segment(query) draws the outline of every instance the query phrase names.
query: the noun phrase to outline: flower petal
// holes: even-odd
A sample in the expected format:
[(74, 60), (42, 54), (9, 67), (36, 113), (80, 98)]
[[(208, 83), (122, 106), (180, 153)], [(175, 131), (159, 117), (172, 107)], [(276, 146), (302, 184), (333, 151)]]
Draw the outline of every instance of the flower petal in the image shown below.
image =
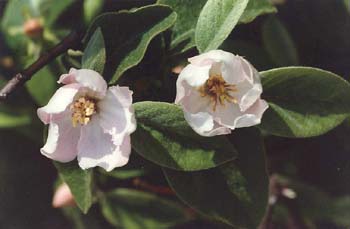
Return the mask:
[(216, 109), (215, 113), (213, 113), (214, 117), (215, 122), (216, 121), (221, 125), (229, 128), (232, 129), (232, 130), (236, 128), (236, 125), (235, 120), (239, 117), (243, 115), (244, 115), (244, 113), (240, 111), (239, 105), (231, 103), (226, 103), (224, 106), (222, 105), (217, 106)]
[[(205, 66), (209, 64), (213, 66), (211, 70), (211, 74), (221, 74), (227, 83), (232, 84), (236, 84), (246, 78), (246, 76), (241, 63), (240, 57), (236, 56), (231, 53), (220, 50), (213, 50), (206, 53), (190, 58), (189, 59), (190, 63), (194, 65), (201, 66)], [(218, 65), (220, 68), (220, 70), (217, 69)], [(219, 65), (214, 63), (222, 63)]]
[(47, 124), (51, 121), (56, 121), (56, 120), (61, 118), (62, 114), (73, 101), (78, 92), (79, 92), (80, 86), (79, 84), (70, 84), (59, 88), (52, 97), (46, 106), (42, 107), (37, 110), (37, 113), (39, 117), (43, 123)]
[(134, 112), (132, 105), (132, 91), (127, 87), (114, 86), (109, 88), (105, 97), (98, 104), (99, 113), (98, 114), (100, 120), (100, 124), (104, 131), (112, 135), (113, 137), (114, 144), (119, 145), (121, 144), (123, 140), (125, 135), (129, 135), (136, 130), (136, 122)]
[(261, 119), (263, 114), (266, 110), (268, 108), (268, 104), (265, 100), (259, 99), (247, 110), (243, 116), (241, 116), (235, 120), (235, 124), (236, 128), (247, 127), (253, 126), (261, 123)]
[(239, 101), (239, 105), (242, 112), (246, 111), (250, 106), (251, 106), (259, 99), (262, 92), (263, 91), (260, 80), (260, 76), (256, 69), (247, 61), (240, 57), (242, 65), (247, 77), (244, 81), (240, 82), (237, 86), (238, 91), (236, 96)]
[(69, 72), (69, 74), (65, 74), (61, 76), (58, 82), (60, 83), (67, 84), (78, 83), (82, 85), (84, 87), (86, 87), (97, 93), (97, 96), (101, 98), (105, 95), (107, 88), (107, 84), (105, 80), (103, 78), (98, 72), (88, 69), (81, 69), (77, 70), (73, 68), (71, 68)]
[(210, 99), (201, 96), (197, 88), (194, 88), (187, 83), (186, 81), (182, 81), (182, 84), (179, 83), (179, 80), (177, 83), (177, 92), (178, 90), (177, 96), (174, 104), (178, 104), (182, 105), (183, 109), (188, 112), (193, 113), (197, 113), (201, 111), (206, 111), (207, 107), (211, 106), (210, 105)]
[(204, 84), (209, 77), (209, 72), (211, 68), (211, 65), (203, 66), (198, 66), (190, 64), (186, 66), (179, 75), (177, 82), (177, 86), (179, 83), (179, 87), (181, 85), (183, 81), (186, 81), (187, 84), (193, 87), (198, 87)]
[(104, 132), (103, 128), (100, 125), (99, 120), (97, 116), (93, 116), (90, 122), (86, 125), (82, 127), (81, 135), (80, 139), (78, 143), (78, 160), (80, 168), (86, 169), (98, 166), (103, 167), (106, 171), (110, 171), (117, 167), (120, 167), (124, 165), (128, 162), (130, 153), (131, 153), (130, 136), (126, 135), (123, 140), (121, 145), (117, 145), (113, 143), (112, 136), (109, 134)]
[(234, 96), (238, 99), (239, 103), (240, 110), (243, 112), (245, 111), (257, 101), (257, 99), (259, 99), (262, 92), (262, 87), (260, 83), (257, 83), (253, 84), (253, 85), (246, 80), (243, 82), (242, 82), (239, 84), (237, 86), (238, 91), (236, 92)]
[(268, 107), (268, 103), (264, 100), (258, 99), (251, 107), (244, 112), (241, 112), (238, 106), (234, 104), (227, 104), (224, 108), (224, 106), (219, 107), (216, 112), (214, 120), (216, 120), (219, 124), (232, 129), (244, 127), (248, 127), (256, 125), (261, 122), (261, 118), (264, 112)]
[(55, 208), (60, 208), (70, 206), (76, 206), (76, 204), (73, 196), (69, 187), (66, 183), (62, 183), (56, 190), (53, 197), (52, 206)]
[(226, 127), (222, 126), (216, 122), (214, 120), (214, 128), (212, 130), (208, 132), (206, 136), (207, 136), (211, 137), (209, 136), (224, 135), (229, 134), (231, 133), (231, 129)]
[(185, 118), (189, 124), (193, 129), (195, 132), (202, 136), (213, 136), (218, 135), (227, 134), (231, 132), (229, 128), (224, 127), (220, 126), (216, 123), (214, 121), (211, 115), (211, 114), (203, 112), (198, 113), (194, 114), (186, 112), (184, 114)]
[(189, 62), (194, 65), (201, 66), (212, 64), (214, 60), (214, 62), (221, 62), (226, 61), (228, 64), (232, 59), (233, 56), (235, 56), (231, 53), (220, 50), (211, 50), (211, 51), (198, 55), (188, 59)]
[(66, 114), (69, 112), (66, 112), (65, 117), (67, 117), (55, 122), (51, 122), (49, 126), (47, 141), (43, 148), (40, 149), (41, 153), (47, 157), (57, 161), (63, 162), (67, 162), (71, 161), (76, 157), (78, 152), (77, 147), (78, 142), (80, 135), (80, 127), (73, 128), (71, 120), (70, 115)]

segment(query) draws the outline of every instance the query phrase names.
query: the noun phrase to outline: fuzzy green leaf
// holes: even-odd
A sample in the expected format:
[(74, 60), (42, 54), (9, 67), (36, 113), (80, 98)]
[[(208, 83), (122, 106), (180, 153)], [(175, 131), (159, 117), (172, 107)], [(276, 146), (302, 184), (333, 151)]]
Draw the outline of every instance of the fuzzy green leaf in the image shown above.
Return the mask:
[(259, 131), (254, 128), (236, 130), (230, 137), (237, 148), (239, 154), (238, 158), (234, 161), (227, 163), (216, 168), (203, 171), (191, 172), (182, 172), (168, 169), (164, 169), (165, 174), (170, 185), (177, 194), (179, 198), (192, 207), (202, 213), (210, 217), (223, 222), (232, 226), (247, 228), (257, 228), (264, 214), (268, 196), (268, 177), (266, 171), (262, 142)]
[(83, 4), (84, 12), (84, 20), (86, 24), (89, 24), (102, 10), (105, 3), (105, 1), (103, 0), (84, 0), (84, 6)]
[(249, 2), (244, 12), (239, 21), (242, 23), (247, 23), (251, 22), (257, 17), (264, 14), (275, 13), (277, 12), (277, 10), (269, 0), (249, 0)]
[(135, 151), (147, 159), (159, 165), (178, 170), (190, 171), (201, 170), (211, 168), (232, 160), (236, 157), (236, 153), (235, 149), (225, 136), (218, 136), (209, 138), (200, 136), (193, 131), (184, 119), (183, 112), (177, 105), (160, 102), (139, 102), (134, 105), (138, 126), (136, 132), (132, 134), (132, 145)]
[(54, 0), (40, 0), (38, 4), (34, 4), (32, 5), (37, 5), (43, 18), (45, 18), (45, 25), (52, 26), (62, 14), (65, 10), (69, 9), (69, 7), (76, 1), (72, 0), (58, 0), (60, 1)]
[[(38, 105), (42, 106), (46, 105), (57, 88), (57, 79), (55, 73), (55, 71), (53, 71), (52, 66), (46, 66), (43, 68), (38, 72), (26, 83), (26, 87), (28, 90), (30, 94), (34, 99)], [(44, 87), (42, 86), (45, 85)]]
[(172, 33), (170, 47), (171, 49), (175, 49), (179, 52), (184, 52), (191, 48), (195, 46), (195, 30), (198, 18), (201, 11), (207, 0), (198, 0), (194, 1), (182, 0), (158, 0), (157, 4), (162, 4), (170, 6), (177, 14), (177, 19), (172, 29)]
[(285, 67), (262, 72), (263, 96), (269, 103), (270, 107), (263, 116), (261, 127), (264, 131), (274, 135), (288, 137), (309, 137), (323, 134), (337, 126), (350, 114), (350, 84), (340, 77), (330, 72), (314, 68), (306, 67)]
[(67, 183), (70, 189), (79, 208), (85, 213), (87, 213), (92, 204), (92, 170), (82, 170), (76, 162), (62, 163), (55, 162), (54, 164), (58, 171), (59, 175), (63, 182)]
[(121, 227), (122, 228), (142, 229), (165, 228), (169, 228), (178, 223), (182, 223), (188, 219), (183, 208), (179, 205), (172, 201), (161, 198), (153, 194), (138, 191), (129, 189), (125, 189), (119, 188), (107, 194), (101, 201), (102, 212), (105, 217), (112, 225)]
[(244, 11), (248, 3), (248, 0), (208, 0), (200, 14), (198, 20), (195, 33), (195, 39), (198, 50), (202, 53), (213, 49), (217, 49), (222, 43), (229, 35), (238, 22)]
[(107, 63), (105, 67), (105, 75), (112, 78), (110, 83), (115, 83), (124, 72), (139, 63), (142, 59), (150, 42), (154, 37), (167, 29), (175, 23), (176, 19), (176, 14), (169, 6), (155, 5), (150, 5), (135, 10), (127, 11), (121, 11), (117, 13), (106, 13), (96, 18), (92, 25), (88, 31), (88, 37), (91, 37), (96, 28), (100, 27), (104, 36), (107, 55)]
[(27, 112), (19, 112), (4, 105), (1, 105), (0, 110), (0, 129), (3, 128), (9, 128), (23, 126), (28, 125), (32, 122), (31, 117)]
[(100, 73), (101, 74), (103, 74), (103, 71), (106, 60), (106, 52), (105, 48), (104, 39), (100, 28), (97, 28), (96, 30), (90, 39), (85, 49), (84, 54), (82, 58), (82, 68), (84, 68), (94, 70)]

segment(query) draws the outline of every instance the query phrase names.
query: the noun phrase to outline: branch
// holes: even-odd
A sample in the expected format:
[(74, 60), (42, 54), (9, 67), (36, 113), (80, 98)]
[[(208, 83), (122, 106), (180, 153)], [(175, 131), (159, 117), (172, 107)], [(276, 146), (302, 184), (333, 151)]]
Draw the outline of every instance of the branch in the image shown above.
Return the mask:
[(140, 178), (135, 178), (133, 181), (133, 185), (144, 190), (155, 193), (156, 194), (164, 195), (168, 195), (172, 196), (176, 194), (174, 192), (170, 187), (164, 186), (159, 186), (153, 185), (141, 180)]
[(269, 194), (269, 199), (267, 209), (264, 217), (258, 228), (261, 229), (269, 229), (273, 228), (272, 216), (275, 204), (278, 202), (284, 205), (288, 211), (288, 229), (308, 229), (308, 227), (304, 221), (302, 216), (299, 211), (296, 201), (289, 196), (284, 192), (289, 189), (286, 185), (281, 183), (276, 175), (270, 175)]
[(259, 229), (271, 229), (272, 227), (272, 217), (274, 209), (275, 206), (280, 196), (280, 186), (275, 176), (273, 175), (272, 175), (269, 180), (269, 194), (268, 203), (264, 218), (262, 220), (258, 228)]
[(271, 229), (272, 227), (272, 217), (274, 209), (275, 204), (271, 204), (269, 203), (267, 207), (267, 209), (264, 217), (258, 228), (259, 229)]
[(12, 79), (8, 81), (6, 85), (0, 90), (0, 102), (5, 101), (8, 97), (18, 86), (23, 85), (26, 81), (30, 80), (33, 75), (53, 60), (59, 56), (67, 51), (68, 49), (77, 47), (81, 44), (81, 40), (83, 36), (82, 33), (77, 32), (73, 31), (58, 44), (54, 47), (42, 55), (40, 58), (27, 68), (21, 72), (16, 74)]

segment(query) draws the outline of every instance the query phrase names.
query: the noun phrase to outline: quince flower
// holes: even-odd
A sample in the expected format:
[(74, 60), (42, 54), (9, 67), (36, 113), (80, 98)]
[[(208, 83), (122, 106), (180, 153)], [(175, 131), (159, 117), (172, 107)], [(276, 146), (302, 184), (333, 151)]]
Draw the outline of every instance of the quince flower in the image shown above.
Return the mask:
[(177, 81), (177, 93), (175, 103), (181, 105), (185, 118), (194, 131), (203, 136), (211, 136), (228, 134), (236, 128), (247, 127), (259, 124), (264, 111), (268, 108), (267, 102), (261, 99), (262, 88), (259, 74), (255, 68), (247, 61), (243, 58), (221, 50), (213, 50), (206, 53), (190, 58), (189, 59), (190, 64), (185, 67), (180, 74)]
[(124, 165), (128, 162), (129, 156), (131, 152), (130, 135), (136, 128), (136, 123), (132, 106), (132, 92), (126, 87), (113, 86), (108, 88), (105, 80), (96, 71), (85, 69), (77, 70), (72, 68), (69, 73), (61, 76), (58, 82), (65, 84), (56, 91), (46, 106), (38, 109), (37, 113), (42, 122), (49, 125), (47, 142), (41, 150), (41, 153), (47, 157), (60, 162), (67, 162), (71, 161), (77, 157), (79, 165), (82, 169), (87, 169), (92, 167), (99, 166), (108, 171)]

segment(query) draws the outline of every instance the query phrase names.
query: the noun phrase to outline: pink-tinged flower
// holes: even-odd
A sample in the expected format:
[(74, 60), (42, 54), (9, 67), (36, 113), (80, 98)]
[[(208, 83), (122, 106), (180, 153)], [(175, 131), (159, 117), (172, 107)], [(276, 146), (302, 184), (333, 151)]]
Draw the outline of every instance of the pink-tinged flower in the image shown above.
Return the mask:
[(52, 206), (55, 208), (58, 208), (70, 206), (76, 206), (76, 203), (70, 189), (66, 183), (62, 183), (57, 189), (54, 194), (52, 202)]
[(71, 161), (77, 157), (79, 165), (82, 169), (87, 169), (92, 167), (99, 166), (108, 171), (121, 166), (125, 165), (128, 161), (131, 150), (130, 135), (136, 128), (136, 123), (132, 106), (132, 92), (126, 87), (112, 86), (107, 89), (107, 85), (104, 79), (96, 72), (92, 70), (84, 69), (79, 70), (71, 69), (69, 73), (61, 76), (58, 82), (66, 85), (58, 89), (46, 106), (38, 109), (37, 113), (42, 122), (49, 125), (48, 136), (46, 144), (41, 149), (41, 153), (51, 159), (62, 162), (67, 162)]
[(177, 81), (177, 94), (175, 103), (181, 105), (185, 118), (191, 127), (199, 134), (203, 136), (210, 136), (228, 134), (236, 128), (247, 127), (259, 124), (263, 113), (268, 107), (268, 103), (260, 98), (262, 88), (259, 74), (250, 63), (243, 58), (221, 50), (214, 50), (188, 59), (190, 64), (185, 67), (180, 74)]

